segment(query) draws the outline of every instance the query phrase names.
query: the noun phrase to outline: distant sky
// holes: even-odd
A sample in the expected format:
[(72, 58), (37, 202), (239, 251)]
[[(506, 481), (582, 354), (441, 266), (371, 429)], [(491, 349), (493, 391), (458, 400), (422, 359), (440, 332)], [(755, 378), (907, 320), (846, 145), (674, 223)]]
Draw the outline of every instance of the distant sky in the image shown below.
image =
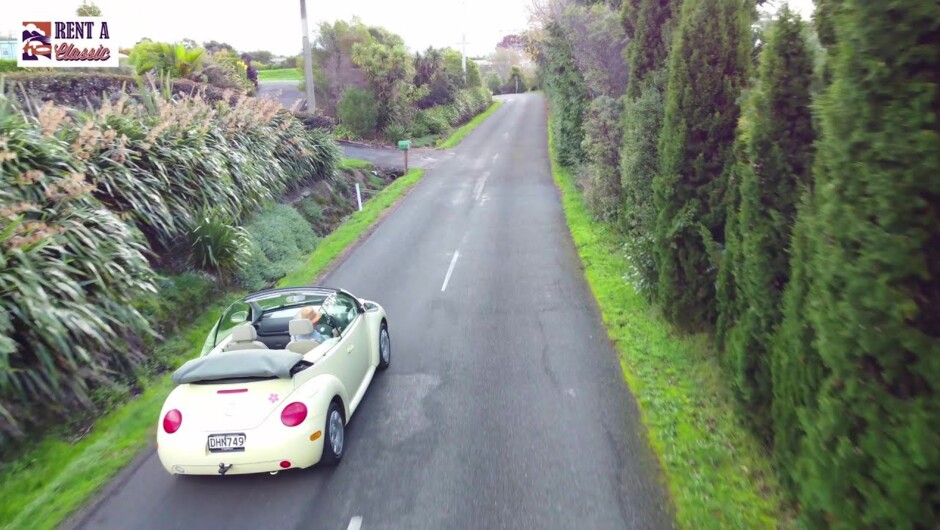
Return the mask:
[[(189, 37), (200, 43), (210, 40), (228, 42), (241, 51), (262, 49), (285, 55), (300, 53), (301, 44), (300, 0), (154, 0), (97, 0), (97, 4), (109, 20), (112, 36), (119, 39), (119, 45), (129, 47), (142, 37), (163, 41), (175, 41)], [(520, 31), (528, 26), (530, 0), (466, 0), (466, 12), (462, 0), (306, 0), (312, 31), (318, 21), (344, 19), (357, 15), (368, 25), (380, 25), (402, 36), (412, 52), (430, 46), (459, 48), (462, 32), (467, 34), (467, 53), (472, 56), (489, 54), (503, 35)], [(82, 0), (44, 0), (40, 2), (22, 2), (5, 0), (0, 17), (0, 35), (18, 35), (23, 20), (45, 20), (72, 16)], [(812, 0), (790, 0), (791, 7), (805, 15), (812, 13)], [(235, 5), (248, 5), (251, 9), (238, 9)]]

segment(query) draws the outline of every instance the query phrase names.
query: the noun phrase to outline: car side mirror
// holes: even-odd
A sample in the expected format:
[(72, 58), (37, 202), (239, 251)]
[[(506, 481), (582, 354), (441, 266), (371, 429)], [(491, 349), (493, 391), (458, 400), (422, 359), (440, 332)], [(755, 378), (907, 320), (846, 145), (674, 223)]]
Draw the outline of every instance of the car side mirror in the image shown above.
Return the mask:
[(363, 307), (365, 312), (374, 312), (378, 310), (378, 306), (376, 304), (369, 302), (364, 302)]
[(248, 311), (238, 311), (229, 318), (232, 323), (242, 323), (248, 320)]

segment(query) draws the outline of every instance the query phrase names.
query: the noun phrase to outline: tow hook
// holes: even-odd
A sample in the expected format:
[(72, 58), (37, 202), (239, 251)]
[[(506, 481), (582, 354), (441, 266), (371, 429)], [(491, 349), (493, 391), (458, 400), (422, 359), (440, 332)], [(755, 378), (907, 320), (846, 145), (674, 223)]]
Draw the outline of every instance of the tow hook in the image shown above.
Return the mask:
[(220, 463), (218, 473), (223, 476), (224, 476), (229, 469), (233, 466), (232, 464), (226, 465), (224, 463)]

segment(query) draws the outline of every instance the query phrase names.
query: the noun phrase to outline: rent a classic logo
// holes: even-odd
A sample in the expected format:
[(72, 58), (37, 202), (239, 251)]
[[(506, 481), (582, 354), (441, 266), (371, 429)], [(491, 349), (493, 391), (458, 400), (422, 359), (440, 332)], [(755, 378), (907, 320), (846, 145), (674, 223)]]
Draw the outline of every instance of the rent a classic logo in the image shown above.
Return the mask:
[(23, 21), (21, 48), (17, 63), (21, 67), (116, 67), (120, 65), (116, 45), (112, 45), (113, 40), (108, 22), (101, 17), (78, 17), (71, 20), (37, 21)]

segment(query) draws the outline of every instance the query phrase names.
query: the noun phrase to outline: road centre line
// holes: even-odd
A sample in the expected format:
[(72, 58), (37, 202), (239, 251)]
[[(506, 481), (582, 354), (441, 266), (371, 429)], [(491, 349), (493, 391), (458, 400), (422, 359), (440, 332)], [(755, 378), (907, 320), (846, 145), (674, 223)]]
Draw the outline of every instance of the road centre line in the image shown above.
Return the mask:
[(453, 272), (455, 265), (459, 256), (459, 251), (455, 251), (449, 267), (446, 274), (443, 284), (441, 288), (441, 292), (444, 292), (449, 282), (450, 277)]
[(355, 516), (351, 518), (347, 530), (360, 530), (362, 522), (362, 516)]

